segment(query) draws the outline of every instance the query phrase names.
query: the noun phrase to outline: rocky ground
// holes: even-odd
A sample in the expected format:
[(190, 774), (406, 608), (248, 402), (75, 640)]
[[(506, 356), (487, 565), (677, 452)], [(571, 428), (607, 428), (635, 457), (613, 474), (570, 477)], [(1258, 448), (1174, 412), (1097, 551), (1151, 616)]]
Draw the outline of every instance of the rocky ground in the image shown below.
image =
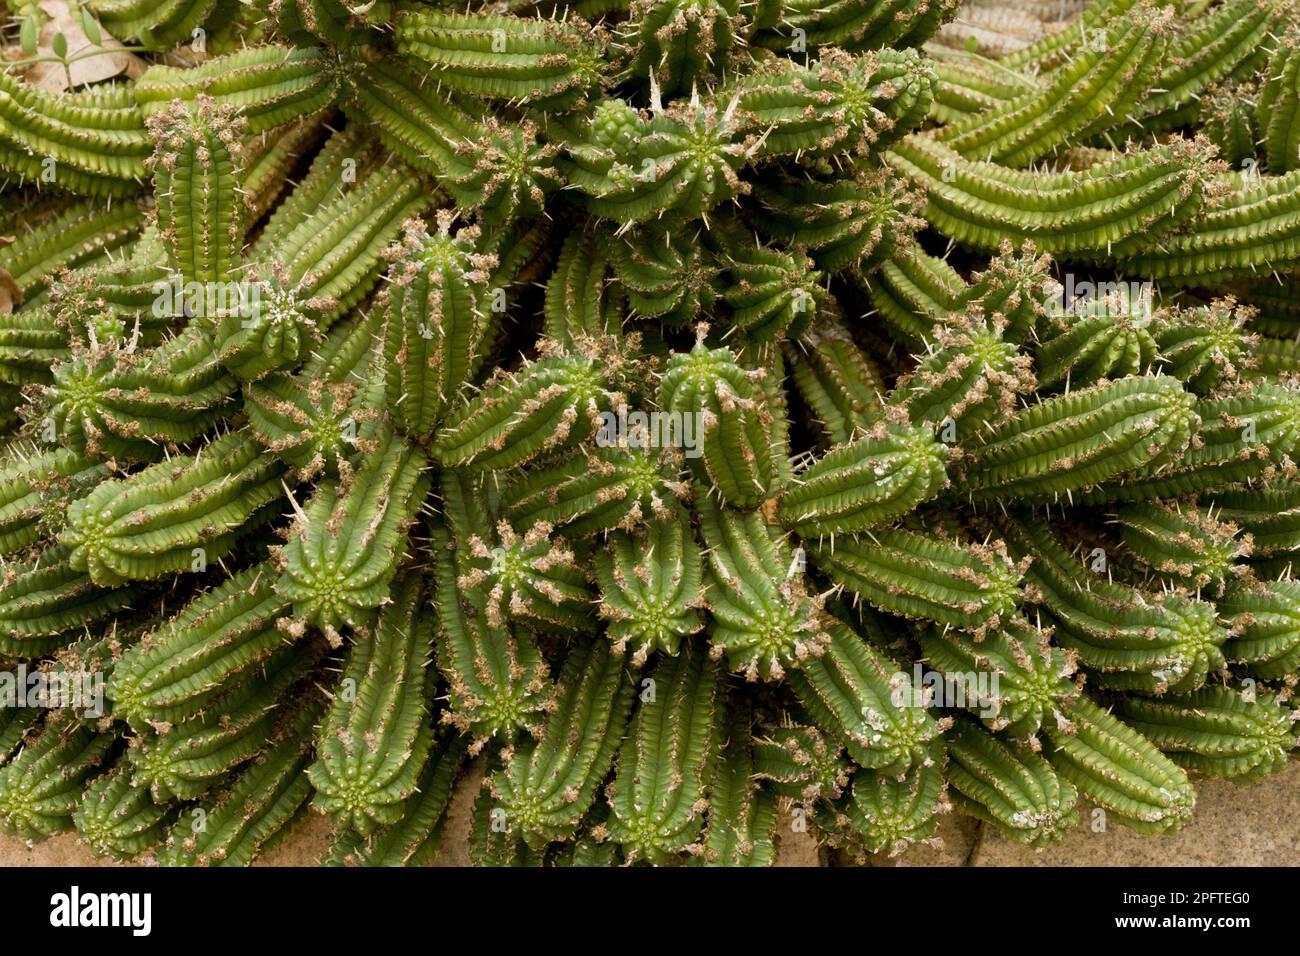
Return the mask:
[[(1287, 770), (1249, 788), (1218, 780), (1199, 780), (1196, 819), (1176, 836), (1142, 836), (1120, 827), (1093, 833), (1089, 808), (1082, 807), (1080, 827), (1063, 843), (1038, 852), (1008, 841), (993, 829), (954, 813), (941, 822), (942, 846), (920, 846), (895, 859), (881, 856), (868, 861), (872, 866), (1157, 866), (1300, 865), (1300, 761), (1292, 761)], [(0, 836), (0, 866), (112, 866), (94, 856), (70, 833), (30, 846), (18, 839)], [(313, 813), (274, 851), (266, 856), (258, 865), (313, 866), (325, 853), (331, 840), (329, 819)], [(468, 866), (469, 816), (479, 777), (470, 773), (454, 795), (446, 837), (436, 864), (447, 866)], [(777, 864), (787, 866), (820, 866), (830, 862), (808, 834), (785, 834)]]

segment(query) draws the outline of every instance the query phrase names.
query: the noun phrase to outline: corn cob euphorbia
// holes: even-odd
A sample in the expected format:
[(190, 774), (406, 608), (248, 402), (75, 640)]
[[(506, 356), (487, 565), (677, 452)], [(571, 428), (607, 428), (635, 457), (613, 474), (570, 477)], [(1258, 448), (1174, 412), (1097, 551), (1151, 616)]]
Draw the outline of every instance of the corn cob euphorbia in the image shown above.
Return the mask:
[[(791, 820), (809, 824), (829, 852), (857, 858), (931, 841), (949, 808), (1035, 848), (1068, 837), (1086, 802), (1120, 825), (1167, 833), (1191, 818), (1199, 776), (1258, 780), (1296, 749), (1291, 691), (1300, 678), (1300, 348), (1300, 176), (1294, 0), (1097, 0), (1075, 24), (999, 61), (943, 47), (952, 0), (603, 0), (442, 8), (422, 0), (147, 3), (85, 0), (78, 10), (139, 50), (144, 75), (59, 93), (39, 87), (12, 56), (0, 77), (0, 654), (58, 683), (87, 670), (105, 680), (97, 712), (50, 694), (0, 705), (0, 826), (31, 840), (75, 828), (95, 853), (175, 864), (248, 864), (308, 812), (329, 816), (332, 865), (427, 865), (439, 851), (467, 754), (486, 774), (470, 827), (474, 860), (497, 865), (770, 865)], [(30, 38), (46, 14), (35, 2), (10, 5)]]

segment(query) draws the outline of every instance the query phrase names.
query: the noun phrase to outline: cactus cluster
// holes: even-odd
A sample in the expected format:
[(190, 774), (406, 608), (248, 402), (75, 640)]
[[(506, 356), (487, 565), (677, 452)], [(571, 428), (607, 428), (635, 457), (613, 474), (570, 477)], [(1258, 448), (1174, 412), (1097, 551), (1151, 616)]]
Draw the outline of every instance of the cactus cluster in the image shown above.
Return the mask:
[[(0, 75), (0, 672), (34, 676), (0, 706), (0, 826), (30, 840), (74, 829), (96, 854), (176, 865), (246, 865), (310, 812), (332, 821), (331, 865), (423, 865), (437, 854), (456, 781), (481, 774), (469, 831), (479, 865), (771, 865), (783, 836), (805, 830), (847, 860), (935, 841), (942, 813), (962, 813), (1036, 848), (1088, 824), (1167, 834), (1192, 819), (1199, 777), (1254, 781), (1284, 765), (1295, 748), (1300, 652), (1300, 227), (1300, 44), (1294, 0), (1093, 0), (1077, 24), (1000, 58), (944, 44), (954, 0), (545, 0), (461, 6), (419, 1), (79, 2), (79, 15), (140, 54), (144, 74), (57, 93), (27, 80), (44, 6), (10, 0), (4, 25), (26, 48)], [(76, 677), (99, 695), (66, 699)]]

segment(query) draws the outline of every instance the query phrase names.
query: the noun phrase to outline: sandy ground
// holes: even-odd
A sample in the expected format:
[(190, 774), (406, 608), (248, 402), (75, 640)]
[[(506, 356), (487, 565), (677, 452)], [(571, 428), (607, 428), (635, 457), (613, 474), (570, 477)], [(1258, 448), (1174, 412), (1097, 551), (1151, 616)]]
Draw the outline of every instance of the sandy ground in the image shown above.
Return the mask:
[[(1142, 836), (1119, 827), (1093, 833), (1089, 809), (1083, 807), (1080, 826), (1064, 843), (1038, 852), (1018, 845), (973, 820), (953, 814), (941, 821), (942, 847), (918, 847), (896, 859), (880, 856), (868, 861), (872, 866), (1075, 866), (1079, 865), (1152, 866), (1300, 865), (1300, 761), (1292, 761), (1286, 770), (1249, 788), (1218, 780), (1199, 780), (1196, 820), (1173, 836)], [(69, 833), (32, 846), (18, 839), (0, 836), (0, 866), (100, 866), (113, 864), (97, 859)], [(312, 813), (286, 841), (257, 865), (312, 866), (325, 854), (331, 838), (329, 820)], [(470, 810), (478, 781), (472, 774), (464, 780), (453, 797), (446, 837), (435, 866), (463, 866), (469, 863), (467, 838)], [(818, 866), (826, 861), (809, 834), (793, 833), (783, 836), (778, 866)]]

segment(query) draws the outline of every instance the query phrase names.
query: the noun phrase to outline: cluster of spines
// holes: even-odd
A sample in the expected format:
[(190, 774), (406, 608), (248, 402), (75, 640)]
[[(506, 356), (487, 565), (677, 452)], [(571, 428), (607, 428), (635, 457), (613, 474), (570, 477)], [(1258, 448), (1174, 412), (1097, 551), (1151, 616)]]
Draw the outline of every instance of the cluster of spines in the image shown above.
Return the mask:
[(240, 535), (266, 520), (281, 500), (283, 467), (264, 452), (245, 432), (234, 431), (213, 440), (194, 455), (163, 461), (126, 477), (107, 480), (70, 506), (67, 526), (59, 538), (68, 548), (71, 568), (86, 572), (97, 584), (112, 585), (160, 577), (216, 561), (234, 547)]
[(261, 667), (249, 667), (241, 684), (233, 692), (222, 695), (219, 708), (209, 708), (190, 718), (176, 721), (135, 719), (139, 730), (128, 751), (131, 787), (148, 792), (155, 804), (165, 806), (168, 802), (198, 799), (223, 780), (229, 772), (258, 754), (274, 729), (280, 706), (286, 697), (320, 659), (313, 647), (298, 648), (287, 644), (272, 653)]
[(490, 527), (478, 498), (479, 485), (473, 478), (452, 472), (442, 476), (440, 491), (446, 525), (435, 527), (431, 536), (434, 564), (434, 597), (439, 610), (435, 647), (438, 665), (448, 683), (448, 705), (439, 718), (471, 738), (471, 751), (478, 752), (490, 739), (512, 740), (524, 729), (536, 732), (551, 695), (546, 662), (531, 631), (519, 625), (490, 626), (487, 616), (487, 596), (478, 589), (461, 587), (461, 579), (468, 569), (466, 557), (471, 536)]
[(1061, 776), (1041, 754), (1028, 747), (1006, 742), (964, 717), (945, 736), (949, 759), (946, 775), (950, 786), (950, 798), (963, 812), (990, 823), (1012, 839), (1035, 846), (1042, 846), (1061, 841), (1078, 822), (1077, 791), (1068, 779)]
[(115, 713), (143, 732), (149, 727), (178, 723), (202, 716), (231, 687), (268, 662), (293, 634), (279, 624), (289, 605), (273, 589), (276, 575), (272, 566), (263, 563), (234, 575), (226, 582), (195, 597), (184, 608), (159, 625), (123, 654), (105, 691), (114, 704)]
[(923, 691), (913, 686), (909, 675), (846, 623), (834, 619), (828, 629), (830, 641), (821, 656), (806, 663), (789, 678), (796, 695), (821, 728), (844, 747), (858, 766), (896, 775), (927, 759), (929, 745), (942, 729), (926, 708)]
[(295, 701), (263, 751), (236, 774), (226, 788), (202, 801), (198, 807), (182, 815), (169, 831), (165, 845), (157, 852), (160, 864), (168, 866), (246, 866), (258, 855), (275, 846), (306, 810), (312, 788), (305, 772), (312, 755), (313, 731), (323, 712), (324, 698), (316, 692)]
[(419, 61), (444, 86), (476, 96), (526, 102), (538, 109), (562, 109), (593, 93), (599, 87), (603, 36), (595, 34), (576, 17), (565, 21), (413, 9), (401, 12), (393, 25), (396, 50)]
[(625, 373), (612, 341), (587, 340), (580, 349), (571, 352), (552, 347), (543, 357), (512, 373), (499, 372), (479, 393), (448, 415), (432, 441), (431, 449), (437, 464), (448, 468), (470, 466), (480, 470), (506, 470), (545, 455), (576, 448), (595, 435), (601, 424), (601, 413), (616, 409), (626, 396), (616, 388)]
[(310, 500), (300, 507), (288, 541), (278, 553), (280, 575), (275, 588), (292, 604), (293, 613), (302, 625), (313, 624), (335, 641), (342, 627), (370, 627), (377, 609), (384, 603), (404, 552), (406, 539), (430, 486), (425, 453), (389, 429), (383, 432), (356, 468), (339, 480), (322, 482)]
[(1126, 585), (1112, 582), (1089, 568), (1089, 555), (1074, 555), (1041, 520), (1023, 519), (1002, 526), (1014, 553), (1031, 559), (1025, 579), (1056, 629), (1053, 639), (1057, 645), (1076, 653), (1079, 662), (1098, 686), (1156, 694), (1195, 690), (1225, 666), (1223, 647), (1230, 631), (1219, 623), (1214, 605), (1179, 592), (1148, 594)]
[(605, 791), (611, 812), (606, 825), (610, 838), (620, 844), (628, 862), (664, 863), (683, 853), (700, 853), (708, 791), (715, 773), (724, 727), (722, 700), (725, 677), (703, 647), (694, 644), (673, 657), (665, 657), (650, 674), (617, 760), (617, 773)]
[(779, 679), (792, 669), (821, 654), (828, 641), (822, 596), (811, 592), (793, 552), (776, 529), (769, 526), (759, 511), (737, 512), (705, 500), (698, 502), (701, 535), (709, 554), (705, 596), (711, 619), (708, 637), (720, 655), (725, 653), (732, 668), (741, 670), (751, 679)]
[(415, 793), (435, 735), (429, 707), (433, 696), (426, 667), (432, 651), (433, 620), (420, 606), (423, 596), (418, 576), (411, 576), (397, 584), (392, 603), (385, 608), (373, 633), (352, 642), (341, 681), (319, 730), (315, 761), (306, 769), (319, 807), (331, 816), (339, 830), (355, 830), (365, 838), (378, 827), (400, 821), (405, 801)]
[(1185, 772), (1161, 752), (1150, 740), (1085, 696), (1067, 705), (1065, 724), (1047, 727), (1049, 760), (1061, 778), (1075, 786), (1079, 794), (1114, 820), (1146, 834), (1174, 832), (1191, 818), (1195, 803), (1195, 791)]
[[(1061, 721), (1063, 705), (1081, 694), (1077, 677), (1077, 655), (1050, 644), (1050, 629), (1034, 625), (1022, 617), (1013, 617), (1003, 626), (981, 635), (930, 626), (917, 636), (925, 661), (943, 677), (946, 687), (960, 692), (966, 709), (977, 714), (988, 728), (1017, 740), (1034, 741), (1045, 726)], [(996, 675), (996, 687), (991, 678)]]
[(885, 528), (857, 537), (809, 546), (810, 559), (832, 582), (877, 608), (904, 617), (982, 633), (1014, 612), (1021, 598), (1019, 580), (1024, 568), (1011, 561), (1000, 541), (990, 545), (977, 545), (899, 529)]

